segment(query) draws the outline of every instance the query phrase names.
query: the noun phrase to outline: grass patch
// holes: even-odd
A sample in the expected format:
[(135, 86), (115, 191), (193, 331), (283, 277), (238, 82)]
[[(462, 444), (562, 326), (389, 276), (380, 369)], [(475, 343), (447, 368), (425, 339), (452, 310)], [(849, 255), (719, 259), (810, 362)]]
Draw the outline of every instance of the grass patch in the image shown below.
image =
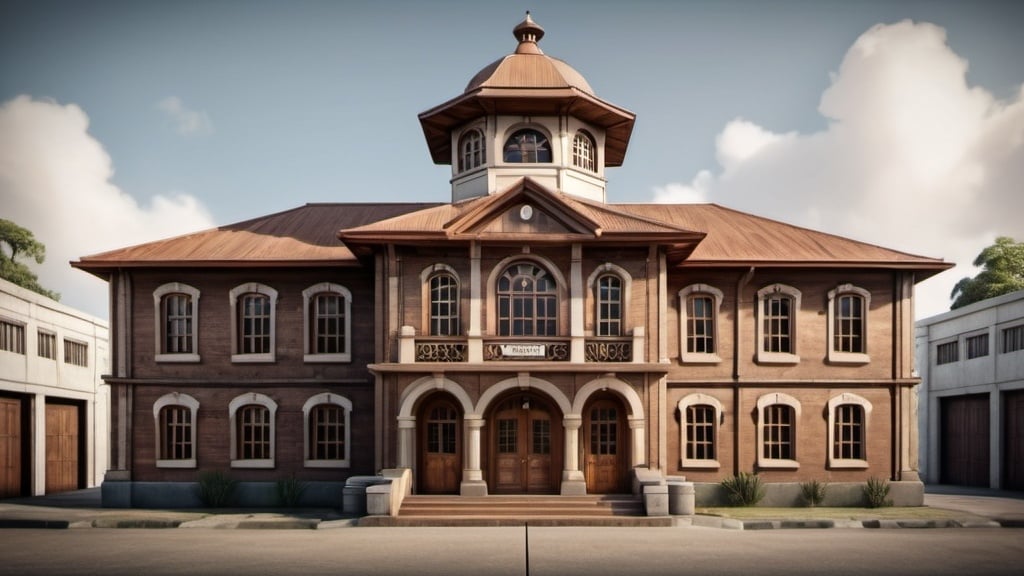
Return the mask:
[(923, 520), (982, 519), (980, 517), (967, 513), (924, 506), (918, 507), (896, 507), (874, 508), (842, 507), (819, 507), (807, 508), (785, 507), (699, 507), (694, 511), (698, 514), (738, 519), (749, 519), (780, 520), (784, 519), (803, 520), (832, 519), (860, 520), (871, 519), (918, 519)]

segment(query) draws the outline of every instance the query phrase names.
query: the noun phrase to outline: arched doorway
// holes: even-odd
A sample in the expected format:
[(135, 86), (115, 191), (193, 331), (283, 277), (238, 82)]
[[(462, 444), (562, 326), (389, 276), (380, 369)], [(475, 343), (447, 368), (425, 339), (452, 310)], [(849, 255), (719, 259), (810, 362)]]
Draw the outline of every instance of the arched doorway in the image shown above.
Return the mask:
[(562, 464), (562, 416), (556, 407), (547, 399), (535, 393), (520, 392), (505, 397), (498, 402), (488, 418), (490, 458), (490, 487), (494, 493), (557, 493), (560, 485)]
[(609, 394), (595, 396), (588, 403), (583, 415), (584, 474), (588, 493), (593, 494), (628, 492), (627, 485), (628, 456), (630, 437), (622, 402), (616, 397)]
[(428, 399), (424, 403), (418, 418), (418, 482), (419, 494), (458, 494), (462, 472), (462, 415), (457, 402), (445, 393)]

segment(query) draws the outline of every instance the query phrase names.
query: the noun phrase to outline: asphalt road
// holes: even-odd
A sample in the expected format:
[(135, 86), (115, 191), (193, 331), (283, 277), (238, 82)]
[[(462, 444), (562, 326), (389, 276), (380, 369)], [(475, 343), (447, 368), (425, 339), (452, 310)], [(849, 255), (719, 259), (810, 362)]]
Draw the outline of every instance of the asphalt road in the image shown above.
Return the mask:
[(148, 576), (209, 574), (244, 575), (318, 574), (380, 576), (423, 574), (444, 576), (517, 575), (544, 576), (659, 575), (791, 575), (868, 576), (877, 574), (922, 575), (1019, 575), (1024, 565), (1024, 529), (852, 529), (741, 531), (703, 528), (529, 528), (529, 573), (526, 568), (526, 531), (522, 528), (354, 528), (327, 530), (106, 529), (54, 530), (5, 530), (0, 533), (0, 574), (36, 575), (84, 574)]

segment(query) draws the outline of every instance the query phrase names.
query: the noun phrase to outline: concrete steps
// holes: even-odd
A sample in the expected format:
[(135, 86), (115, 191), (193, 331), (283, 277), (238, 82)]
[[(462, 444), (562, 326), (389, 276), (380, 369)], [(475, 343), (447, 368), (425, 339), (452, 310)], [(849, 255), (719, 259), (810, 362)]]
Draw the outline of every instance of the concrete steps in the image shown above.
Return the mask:
[(477, 497), (412, 495), (405, 498), (398, 517), (368, 516), (360, 520), (360, 526), (520, 526), (528, 524), (534, 526), (671, 526), (671, 518), (664, 517), (658, 518), (644, 516), (641, 499), (631, 495), (544, 496), (524, 495), (501, 495)]

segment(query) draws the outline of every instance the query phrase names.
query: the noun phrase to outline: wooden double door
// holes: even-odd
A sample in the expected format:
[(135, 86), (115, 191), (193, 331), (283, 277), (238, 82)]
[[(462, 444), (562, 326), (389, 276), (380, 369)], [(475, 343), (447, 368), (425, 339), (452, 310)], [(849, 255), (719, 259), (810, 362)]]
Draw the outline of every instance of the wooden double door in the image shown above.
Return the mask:
[(624, 493), (629, 491), (627, 484), (629, 433), (623, 408), (620, 402), (610, 397), (594, 399), (584, 411), (583, 433), (581, 440), (584, 452), (584, 474), (588, 493), (594, 494)]
[(23, 444), (23, 437), (22, 400), (14, 398), (0, 397), (0, 498), (15, 497), (24, 495), (23, 474), (24, 461), (22, 448)]
[(45, 411), (46, 427), (46, 453), (45, 492), (52, 493), (81, 489), (83, 443), (84, 435), (82, 431), (84, 421), (81, 415), (81, 407), (77, 404), (47, 403)]
[(546, 399), (536, 394), (520, 393), (501, 400), (488, 418), (489, 440), (491, 459), (490, 489), (495, 493), (557, 493), (560, 487), (562, 465), (563, 426), (561, 413)]
[(986, 487), (990, 485), (990, 437), (989, 398), (988, 394), (980, 394), (945, 398), (941, 398), (941, 482), (945, 484)]
[(419, 494), (458, 494), (462, 475), (462, 436), (463, 420), (461, 412), (454, 399), (447, 396), (440, 396), (425, 403), (419, 417), (418, 480)]

